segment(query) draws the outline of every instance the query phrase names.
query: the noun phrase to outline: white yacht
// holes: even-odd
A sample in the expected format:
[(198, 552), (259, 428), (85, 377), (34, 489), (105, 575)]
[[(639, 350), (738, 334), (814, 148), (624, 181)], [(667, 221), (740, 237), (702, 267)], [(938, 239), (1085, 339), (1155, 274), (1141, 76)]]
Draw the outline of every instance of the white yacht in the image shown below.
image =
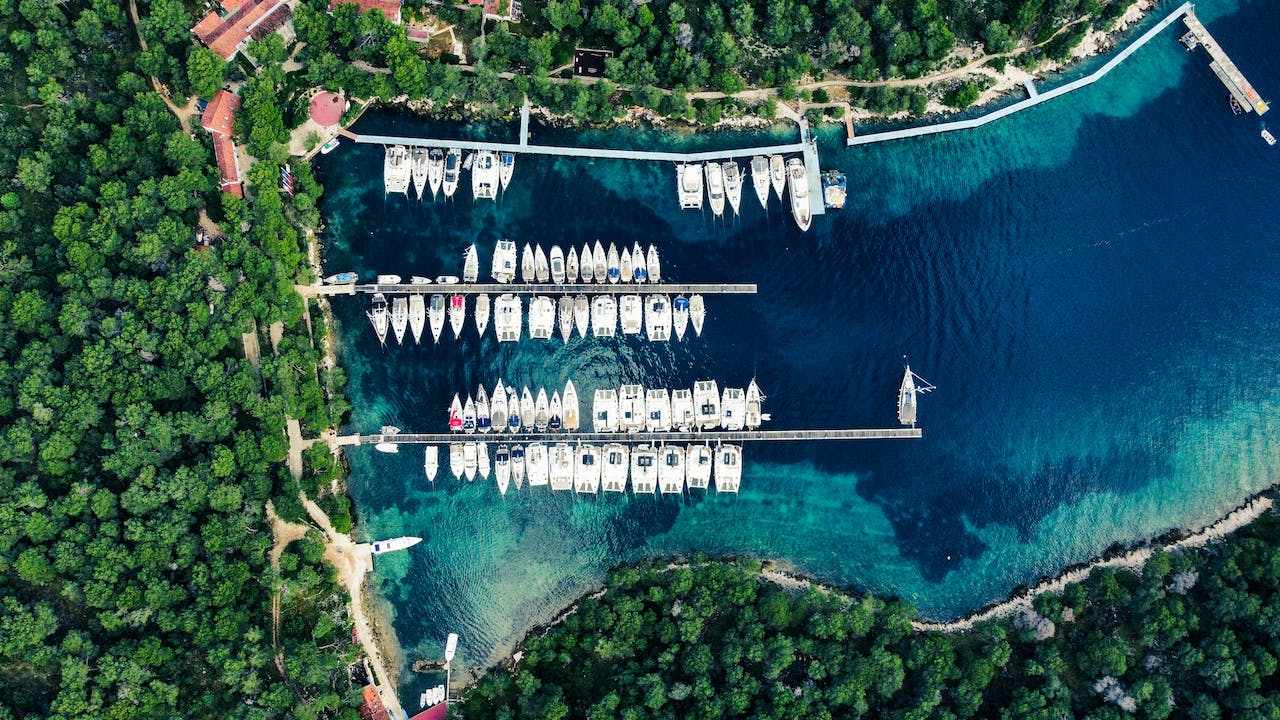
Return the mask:
[(604, 492), (625, 492), (628, 473), (628, 459), (629, 454), (627, 446), (619, 443), (610, 443), (603, 447), (602, 488)]
[(652, 495), (656, 492), (658, 479), (657, 454), (653, 447), (647, 444), (643, 444), (636, 447), (631, 454), (631, 483), (633, 495), (646, 494)]
[(521, 409), (519, 397), (513, 384), (506, 388), (507, 398), (507, 430), (513, 433), (520, 432), (525, 423), (521, 416)]
[(564, 295), (558, 300), (557, 307), (557, 317), (560, 333), (564, 342), (567, 344), (573, 333), (574, 317), (574, 301), (570, 296)]
[(424, 460), (424, 472), (428, 480), (433, 484), (439, 469), (439, 447), (436, 445), (429, 445), (425, 447)]
[(462, 432), (469, 434), (473, 434), (476, 429), (476, 409), (474, 399), (469, 396), (463, 406), (462, 421)]
[(476, 444), (477, 456), (477, 475), (483, 479), (488, 479), (491, 471), (491, 465), (487, 442), (480, 442)]
[(727, 161), (722, 164), (722, 172), (727, 200), (735, 215), (739, 214), (742, 191), (742, 180), (740, 167), (733, 161)]
[(646, 333), (649, 340), (664, 342), (670, 339), (672, 327), (672, 309), (668, 298), (663, 295), (654, 294), (647, 296), (645, 306), (645, 323)]
[(671, 396), (671, 425), (673, 429), (687, 432), (696, 426), (696, 417), (694, 408), (692, 392), (686, 388), (680, 388), (672, 391)]
[(689, 318), (689, 299), (683, 296), (677, 296), (674, 301), (672, 310), (673, 316), (673, 328), (678, 340), (682, 340), (687, 329)]
[(515, 158), (513, 153), (504, 151), (499, 154), (499, 180), (501, 189), (505, 192), (509, 184), (513, 174)]
[(433, 283), (433, 279), (428, 277), (414, 275), (409, 279), (409, 284), (414, 285), (428, 285)]
[(407, 194), (411, 178), (411, 161), (409, 149), (402, 146), (391, 146), (386, 148), (384, 159), (384, 191), (388, 194), (396, 193)]
[(416, 148), (411, 151), (411, 172), (412, 182), (418, 199), (421, 200), (427, 185), (428, 165), (427, 150), (424, 148)]
[(629, 384), (623, 384), (620, 389), (619, 400), (618, 429), (624, 432), (637, 432), (645, 428), (645, 406), (644, 389), (641, 385)]
[(491, 431), (490, 401), (482, 383), (478, 387), (476, 398), (476, 427), (479, 432), (483, 433), (487, 433)]
[(523, 485), (526, 473), (525, 451), (523, 446), (519, 445), (514, 445), (510, 451), (510, 470), (512, 483), (519, 490)]
[(521, 282), (526, 283), (531, 283), (535, 281), (535, 273), (534, 256), (532, 246), (527, 242), (522, 251), (520, 269)]
[(522, 390), (520, 398), (521, 427), (527, 431), (532, 431), (536, 407), (532, 394), (526, 385)]
[(579, 295), (574, 298), (573, 305), (573, 316), (574, 322), (580, 337), (586, 338), (589, 330), (590, 314), (590, 305), (586, 295)]
[(705, 430), (711, 430), (717, 428), (721, 422), (720, 396), (717, 384), (714, 380), (696, 381), (694, 388), (693, 399), (696, 427)]
[[(900, 386), (898, 404), (898, 416), (900, 424), (914, 427), (917, 421), (917, 394), (928, 392), (936, 388), (913, 373), (908, 364), (905, 368), (903, 379)], [(918, 379), (921, 385), (915, 384)]]
[(408, 299), (403, 296), (397, 296), (392, 299), (391, 322), (392, 329), (399, 344), (403, 344), (403, 339), (408, 326)]
[(756, 194), (763, 208), (767, 210), (770, 181), (768, 165), (768, 159), (764, 156), (758, 155), (753, 157), (750, 167), (753, 186)]
[(715, 455), (714, 479), (717, 492), (738, 493), (742, 474), (741, 456), (741, 446), (725, 444), (718, 446)]
[(724, 210), (725, 200), (723, 170), (719, 164), (712, 162), (704, 164), (704, 171), (709, 202), (714, 215), (718, 217), (722, 215)]
[(580, 409), (579, 400), (574, 385), (570, 379), (566, 384), (564, 391), (562, 402), (563, 418), (563, 426), (566, 431), (571, 432), (576, 432), (580, 426)]
[(463, 427), (462, 412), (462, 405), (458, 395), (455, 393), (448, 411), (448, 426), (450, 431), (454, 433), (461, 432)]
[(572, 446), (564, 443), (557, 443), (550, 448), (550, 485), (552, 491), (574, 490), (574, 476), (575, 454)]
[(631, 253), (632, 261), (632, 277), (635, 283), (640, 283), (649, 282), (646, 257), (644, 251), (639, 242), (635, 242)]
[(549, 263), (550, 278), (556, 284), (563, 284), (566, 276), (565, 259), (563, 252), (558, 245), (553, 245), (550, 252)]
[(592, 410), (593, 424), (593, 433), (610, 433), (618, 430), (618, 413), (619, 409), (617, 392), (611, 388), (604, 388), (595, 390)]
[(476, 443), (468, 442), (463, 445), (464, 453), (464, 477), (469, 482), (473, 482), (475, 478), (478, 467), (478, 453)]
[(700, 294), (693, 294), (689, 300), (689, 315), (690, 321), (697, 336), (701, 335), (706, 315), (705, 306), (703, 298)]
[(661, 494), (681, 494), (684, 490), (686, 478), (686, 458), (684, 446), (675, 445), (664, 445), (659, 454), (659, 485)]
[(548, 339), (552, 336), (555, 320), (555, 305), (549, 296), (534, 296), (530, 302), (529, 315), (529, 333), (531, 338), (538, 339)]
[(464, 267), (462, 279), (463, 283), (474, 283), (478, 280), (479, 272), (478, 256), (475, 244), (472, 242), (464, 252)]
[(499, 175), (498, 161), (495, 152), (487, 150), (480, 150), (477, 155), (472, 168), (472, 187), (474, 199), (495, 199), (498, 193), (500, 180)]
[(599, 448), (590, 444), (582, 444), (577, 447), (575, 455), (574, 483), (576, 491), (583, 494), (598, 494), (600, 486), (602, 465)]
[(661, 271), (659, 254), (655, 246), (651, 244), (648, 249), (646, 257), (646, 264), (649, 283), (661, 283)]
[(762, 402), (764, 398), (755, 380), (756, 379), (752, 379), (746, 392), (746, 404), (744, 422), (744, 427), (749, 430), (758, 429), (761, 425), (764, 418), (762, 411)]
[(633, 266), (631, 258), (631, 251), (624, 247), (621, 253), (620, 260), (620, 281), (624, 283), (630, 283), (633, 279)]
[(444, 174), (444, 153), (439, 149), (431, 149), (428, 154), (428, 183), (434, 199), (440, 191), (442, 185)]
[(509, 293), (501, 295), (495, 300), (493, 311), (494, 315), (493, 322), (499, 342), (516, 342), (520, 339), (522, 327), (522, 308), (521, 299), (517, 296)]
[(594, 255), (589, 245), (585, 243), (579, 256), (580, 260), (580, 270), (581, 278), (584, 283), (589, 283), (593, 281), (595, 261)]
[(545, 432), (548, 428), (550, 416), (549, 400), (544, 388), (539, 388), (534, 407), (534, 430), (539, 433)]
[(598, 238), (594, 245), (593, 254), (593, 258), (594, 270), (593, 268), (594, 281), (599, 284), (605, 283), (607, 279), (607, 257), (600, 240)]
[(569, 250), (566, 256), (565, 263), (565, 273), (566, 277), (565, 281), (569, 283), (577, 283), (579, 275), (579, 262), (576, 248), (570, 246)]
[(417, 294), (408, 297), (408, 318), (411, 332), (415, 342), (420, 344), (422, 333), (425, 327), (426, 316), (424, 296)]
[(534, 263), (536, 280), (540, 283), (546, 283), (550, 279), (550, 275), (548, 261), (546, 255), (540, 245), (536, 245), (534, 251)]
[(709, 446), (705, 444), (695, 444), (688, 447), (686, 453), (686, 466), (687, 486), (691, 489), (706, 489), (711, 481), (714, 454)]
[(449, 446), (449, 463), (450, 471), (454, 476), (456, 480), (462, 480), (464, 469), (464, 452), (463, 447), (464, 443), (458, 442), (452, 442)]
[(632, 335), (641, 333), (643, 323), (643, 304), (639, 295), (624, 295), (619, 298), (619, 309), (621, 321), (621, 328), (624, 335)]
[(494, 468), (494, 472), (496, 483), (501, 495), (505, 495), (509, 487), (511, 470), (510, 461), (510, 450), (506, 444), (499, 444), (495, 453)]
[[(606, 258), (606, 264), (607, 278), (609, 283), (617, 283), (621, 278), (620, 258), (615, 244), (611, 242), (609, 246)], [(599, 257), (597, 254), (597, 263)]]
[(680, 204), (682, 209), (701, 209), (703, 204), (703, 177), (701, 168), (695, 164), (682, 163), (677, 165), (677, 176)]
[(475, 313), (474, 317), (478, 336), (483, 337), (490, 319), (491, 307), (490, 295), (482, 293), (476, 297)]
[(663, 432), (671, 430), (671, 405), (668, 391), (664, 388), (651, 388), (646, 391), (645, 402), (645, 410), (646, 414), (645, 425), (646, 429), (651, 432)]
[(371, 308), (366, 313), (374, 328), (380, 344), (385, 345), (386, 338), (388, 327), (388, 315), (385, 297), (382, 293), (374, 293), (371, 299)]
[(501, 379), (496, 384), (492, 398), (490, 400), (490, 408), (491, 426), (494, 431), (499, 432), (508, 430), (507, 424), (508, 419), (507, 395)]
[(722, 423), (723, 429), (729, 431), (738, 431), (743, 429), (746, 411), (746, 403), (744, 391), (740, 388), (726, 388), (723, 392), (721, 405)]
[(452, 198), (456, 191), (458, 186), (460, 173), (461, 153), (458, 149), (450, 149), (445, 155), (442, 180), (444, 194), (446, 198)]
[(595, 337), (611, 337), (615, 335), (618, 324), (618, 316), (616, 300), (611, 295), (599, 295), (592, 301), (591, 314), (591, 321), (592, 331)]
[(808, 231), (812, 218), (809, 197), (809, 190), (807, 177), (803, 161), (798, 158), (792, 158), (787, 164), (787, 174), (789, 181), (789, 190), (791, 210), (796, 223), (802, 231)]
[(515, 278), (516, 270), (516, 247), (514, 242), (508, 239), (502, 239), (497, 242), (491, 263), (491, 275), (497, 283), (510, 283)]
[(401, 276), (393, 274), (380, 274), (376, 276), (376, 284), (383, 285), (391, 285), (400, 284), (402, 280)]
[(553, 391), (549, 405), (549, 414), (548, 429), (552, 432), (562, 432), (564, 429), (564, 410), (559, 392)]
[(547, 485), (549, 480), (549, 470), (547, 448), (543, 443), (530, 443), (525, 450), (525, 458), (526, 474), (530, 487)]
[(775, 193), (779, 200), (782, 201), (786, 178), (785, 162), (782, 155), (772, 155), (769, 159), (769, 172), (770, 182)]
[(455, 339), (459, 338), (465, 322), (465, 296), (458, 294), (453, 294), (450, 299), (448, 314), (450, 325), (455, 335)]

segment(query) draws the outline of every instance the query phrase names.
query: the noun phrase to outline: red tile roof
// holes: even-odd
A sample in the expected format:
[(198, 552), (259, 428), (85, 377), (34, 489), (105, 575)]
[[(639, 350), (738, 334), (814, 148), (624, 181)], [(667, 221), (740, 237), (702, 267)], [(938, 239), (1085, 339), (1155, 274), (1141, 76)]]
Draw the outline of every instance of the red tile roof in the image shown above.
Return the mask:
[(371, 684), (365, 687), (363, 691), (363, 701), (359, 709), (362, 720), (391, 720), (390, 714), (385, 707), (375, 687)]
[(214, 134), (214, 146), (215, 156), (221, 175), (220, 188), (224, 192), (243, 197), (243, 190), (235, 147), (229, 136), (218, 134)]
[(226, 61), (236, 54), (239, 46), (248, 36), (251, 28), (282, 3), (277, 0), (222, 0), (222, 8), (210, 13), (196, 24), (192, 31), (202, 42)]
[(224, 89), (218, 91), (206, 107), (201, 117), (201, 126), (211, 133), (231, 135), (235, 111), (241, 107), (241, 99), (236, 95)]
[(352, 2), (360, 7), (362, 14), (376, 8), (382, 11), (383, 15), (396, 24), (401, 24), (401, 0), (330, 0), (328, 10), (332, 13), (338, 5), (348, 2)]
[(235, 111), (242, 105), (238, 96), (226, 90), (220, 90), (208, 104), (201, 117), (201, 125), (213, 135), (215, 156), (221, 175), (220, 187), (222, 191), (243, 197), (242, 182), (234, 145), (231, 139)]
[(448, 709), (448, 704), (443, 702), (426, 709), (413, 716), (410, 720), (446, 720)]

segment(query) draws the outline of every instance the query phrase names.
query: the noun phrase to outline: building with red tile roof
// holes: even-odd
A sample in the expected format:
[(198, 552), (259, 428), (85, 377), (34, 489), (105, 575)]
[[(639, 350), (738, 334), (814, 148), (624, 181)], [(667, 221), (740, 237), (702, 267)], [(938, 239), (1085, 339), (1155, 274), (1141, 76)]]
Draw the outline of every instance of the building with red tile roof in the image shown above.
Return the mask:
[(390, 713), (386, 708), (375, 686), (371, 684), (366, 686), (363, 691), (363, 701), (359, 709), (362, 720), (392, 720)]
[(200, 41), (225, 60), (231, 59), (250, 38), (259, 39), (283, 24), (291, 14), (289, 6), (281, 0), (221, 0), (218, 6), (195, 25), (191, 31)]
[(201, 126), (213, 135), (215, 156), (221, 175), (220, 188), (224, 192), (243, 197), (242, 178), (234, 144), (231, 139), (235, 111), (241, 106), (241, 99), (236, 95), (226, 90), (220, 90), (209, 103), (201, 116)]
[(329, 0), (329, 13), (334, 11), (338, 5), (350, 2), (359, 6), (362, 14), (374, 9), (380, 10), (393, 24), (401, 24), (401, 0)]

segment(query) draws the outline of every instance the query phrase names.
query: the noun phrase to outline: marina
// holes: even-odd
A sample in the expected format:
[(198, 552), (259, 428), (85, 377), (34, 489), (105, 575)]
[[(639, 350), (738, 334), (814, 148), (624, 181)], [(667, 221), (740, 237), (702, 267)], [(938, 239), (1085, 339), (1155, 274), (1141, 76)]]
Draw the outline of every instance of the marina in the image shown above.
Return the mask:
[[(639, 431), (630, 433), (586, 432), (551, 434), (524, 431), (491, 435), (485, 439), (491, 444), (498, 441), (522, 443), (557, 440), (574, 443), (738, 442), (761, 441), (789, 441), (800, 442), (922, 439), (923, 429), (916, 427), (901, 428), (858, 428), (836, 429), (676, 431), (661, 432)], [(460, 441), (456, 433), (351, 434), (337, 436), (330, 441), (334, 447), (376, 445), (380, 443), (403, 444), (447, 444)], [(482, 436), (474, 436), (474, 441), (479, 441)]]

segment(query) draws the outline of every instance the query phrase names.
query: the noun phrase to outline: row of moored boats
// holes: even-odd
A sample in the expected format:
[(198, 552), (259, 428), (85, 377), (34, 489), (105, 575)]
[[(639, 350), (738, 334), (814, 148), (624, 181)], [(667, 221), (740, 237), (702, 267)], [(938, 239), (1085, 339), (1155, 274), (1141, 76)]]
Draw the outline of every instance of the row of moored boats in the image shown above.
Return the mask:
[(452, 198), (457, 191), (463, 170), (471, 171), (473, 197), (477, 199), (496, 199), (498, 192), (507, 190), (514, 168), (514, 153), (483, 150), (470, 154), (464, 159), (459, 149), (418, 148), (396, 145), (386, 147), (384, 159), (384, 191), (388, 194), (396, 193), (408, 195), (411, 184), (420, 201), (428, 188), (434, 200), (442, 190), (445, 198)]
[(616, 243), (611, 242), (606, 250), (600, 240), (596, 240), (593, 248), (590, 243), (584, 243), (581, 252), (571, 246), (566, 254), (558, 245), (553, 245), (547, 254), (541, 246), (526, 243), (521, 253), (518, 266), (516, 262), (516, 244), (507, 238), (497, 242), (492, 260), (491, 275), (495, 281), (503, 284), (515, 281), (518, 267), (520, 281), (524, 283), (586, 284), (623, 283), (660, 283), (662, 278), (660, 257), (655, 245), (649, 244), (647, 252), (638, 241), (629, 249), (624, 245), (620, 253)]
[[(743, 183), (741, 167), (731, 160), (726, 162), (682, 163), (677, 164), (677, 184), (681, 207), (685, 209), (702, 209), (705, 200), (716, 217), (723, 215), (726, 203), (736, 216), (740, 211)], [(786, 160), (782, 155), (764, 156), (754, 156), (750, 165), (752, 184), (761, 206), (767, 209), (770, 187), (782, 202), (784, 189), (789, 187), (788, 196), (791, 211), (796, 222), (802, 230), (808, 230), (812, 220), (807, 173), (803, 160), (795, 157)]]

